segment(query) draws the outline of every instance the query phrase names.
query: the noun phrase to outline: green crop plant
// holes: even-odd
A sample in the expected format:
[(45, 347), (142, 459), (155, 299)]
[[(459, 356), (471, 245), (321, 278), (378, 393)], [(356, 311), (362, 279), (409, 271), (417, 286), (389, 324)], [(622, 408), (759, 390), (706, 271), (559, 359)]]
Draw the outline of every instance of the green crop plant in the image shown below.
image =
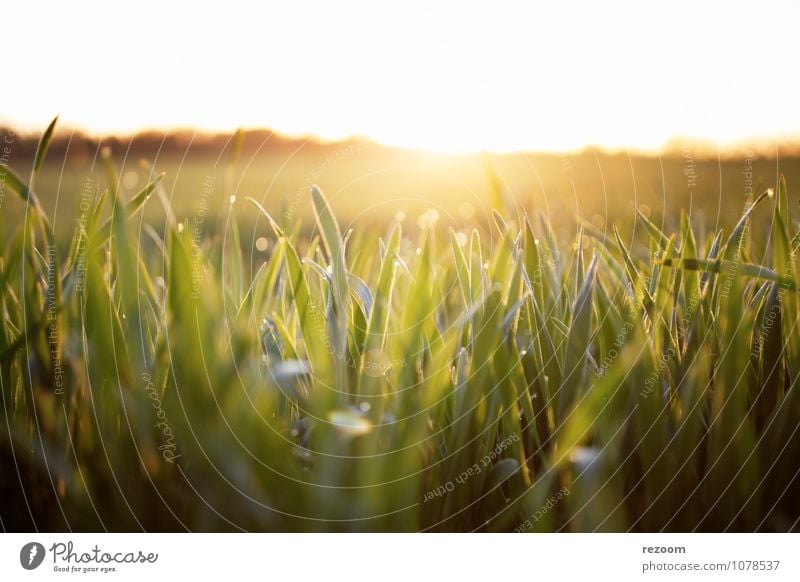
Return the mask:
[[(751, 201), (737, 226), (699, 238), (685, 213), (677, 233), (667, 233), (642, 215), (634, 223), (647, 234), (647, 245), (579, 223), (571, 244), (560, 244), (545, 214), (496, 202), (492, 223), (446, 232), (433, 221), (413, 232), (359, 225), (343, 233), (322, 190), (309, 192), (317, 223), (313, 234), (272, 218), (257, 199), (234, 203), (258, 218), (256, 229), (271, 241), (266, 262), (248, 261), (232, 210), (222, 232), (199, 232), (191, 220), (168, 219), (160, 230), (141, 221), (141, 209), (153, 198), (165, 203), (156, 173), (139, 193), (125, 192), (109, 154), (103, 156), (107, 183), (66, 247), (56, 243), (51, 222), (36, 197), (36, 180), (55, 124), (43, 135), (29, 180), (5, 168), (6, 189), (18, 193), (26, 218), (10, 233), (2, 222), (0, 266), (0, 382), (3, 410), (0, 450), (3, 466), (0, 513), (5, 530), (140, 531), (797, 531), (800, 514), (800, 387), (798, 259), (800, 236), (789, 215), (787, 185)], [(750, 216), (773, 205), (769, 241), (761, 245), (749, 235)]]

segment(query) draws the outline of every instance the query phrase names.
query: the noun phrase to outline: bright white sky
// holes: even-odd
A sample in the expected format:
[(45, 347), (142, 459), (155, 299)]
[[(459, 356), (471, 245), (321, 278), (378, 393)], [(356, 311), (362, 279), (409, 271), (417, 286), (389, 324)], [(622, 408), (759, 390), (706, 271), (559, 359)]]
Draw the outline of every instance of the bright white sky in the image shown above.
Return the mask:
[(198, 127), (217, 130), (261, 126), (292, 134), (312, 133), (327, 139), (360, 134), (391, 144), (440, 150), (572, 149), (595, 143), (607, 147), (657, 148), (679, 134), (708, 139), (720, 145), (757, 138), (774, 141), (800, 135), (800, 77), (798, 73), (800, 5), (789, 2), (729, 2), (713, 5), (694, 1), (632, 2), (609, 0), (597, 2), (481, 3), (384, 2), (275, 2), (269, 9), (236, 0), (217, 1), (209, 4), (140, 0), (134, 2), (36, 1), (5, 1), (0, 12), (0, 58), (4, 79), (0, 93), (0, 122), (24, 129), (41, 128), (58, 112), (63, 126), (84, 128), (96, 133), (147, 128)]

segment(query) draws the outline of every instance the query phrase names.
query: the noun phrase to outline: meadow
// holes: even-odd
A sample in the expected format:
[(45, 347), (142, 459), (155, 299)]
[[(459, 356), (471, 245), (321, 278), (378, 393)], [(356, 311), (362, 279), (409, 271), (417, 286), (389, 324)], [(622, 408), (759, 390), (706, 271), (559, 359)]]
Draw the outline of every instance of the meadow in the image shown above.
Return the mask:
[[(798, 258), (800, 235), (790, 203), (796, 163), (777, 175), (769, 158), (753, 158), (749, 186), (742, 161), (701, 161), (692, 155), (650, 160), (614, 155), (543, 156), (463, 159), (443, 173), (442, 158), (399, 153), (376, 171), (363, 157), (374, 145), (329, 145), (308, 157), (247, 172), (249, 151), (241, 136), (225, 143), (214, 162), (140, 165), (114, 147), (89, 148), (92, 173), (63, 171), (70, 157), (56, 150), (56, 165), (46, 162), (53, 124), (30, 153), (30, 174), (4, 167), (0, 271), (0, 381), (4, 426), (0, 433), (0, 525), (4, 530), (81, 531), (797, 531), (800, 518), (800, 368)], [(535, 168), (539, 186), (523, 191), (513, 164)], [(431, 179), (421, 180), (420, 167), (434, 158)], [(354, 148), (336, 162), (340, 147)]]

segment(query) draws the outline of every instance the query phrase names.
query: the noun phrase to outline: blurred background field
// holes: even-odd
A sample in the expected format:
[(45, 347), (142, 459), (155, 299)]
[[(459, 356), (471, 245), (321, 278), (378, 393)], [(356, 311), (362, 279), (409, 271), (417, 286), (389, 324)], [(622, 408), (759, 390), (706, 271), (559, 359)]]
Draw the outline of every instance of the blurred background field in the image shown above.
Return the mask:
[[(162, 188), (177, 219), (202, 222), (204, 233), (218, 232), (218, 221), (228, 219), (230, 196), (253, 196), (285, 226), (300, 218), (306, 227), (312, 224), (308, 194), (311, 183), (323, 187), (344, 226), (353, 223), (387, 225), (399, 219), (407, 230), (415, 229), (420, 216), (432, 208), (442, 222), (457, 229), (487, 222), (491, 207), (541, 209), (551, 220), (561, 243), (573, 236), (575, 221), (585, 221), (607, 234), (615, 222), (628, 235), (635, 226), (636, 208), (666, 229), (676, 228), (680, 209), (685, 209), (700, 232), (713, 231), (737, 221), (746, 203), (768, 187), (774, 187), (780, 174), (785, 175), (789, 184), (800, 183), (800, 158), (798, 154), (742, 148), (719, 155), (707, 145), (677, 141), (660, 154), (613, 152), (592, 148), (570, 153), (446, 154), (390, 147), (363, 138), (334, 142), (287, 138), (267, 131), (243, 132), (233, 173), (226, 168), (236, 141), (232, 135), (177, 132), (164, 134), (144, 133), (133, 137), (97, 139), (78, 134), (57, 134), (39, 177), (37, 189), (61, 242), (71, 235), (80, 214), (81, 195), (95, 196), (104, 186), (99, 152), (109, 147), (120, 171), (122, 191), (129, 197), (142, 188), (156, 173), (165, 172)], [(30, 171), (37, 140), (5, 129), (0, 134), (13, 137), (7, 163), (24, 177)], [(253, 246), (267, 225), (256, 226), (257, 216), (248, 205), (233, 204), (242, 229), (243, 244)], [(156, 228), (165, 223), (164, 207), (151, 201), (144, 207), (144, 220)], [(11, 225), (22, 216), (25, 206), (7, 198), (2, 210)]]

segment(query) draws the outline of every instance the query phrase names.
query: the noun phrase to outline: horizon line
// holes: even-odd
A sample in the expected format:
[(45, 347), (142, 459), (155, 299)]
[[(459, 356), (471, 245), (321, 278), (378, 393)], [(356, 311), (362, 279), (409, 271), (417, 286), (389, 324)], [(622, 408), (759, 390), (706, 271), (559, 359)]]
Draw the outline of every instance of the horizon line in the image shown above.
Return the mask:
[[(788, 149), (792, 155), (800, 153), (800, 134), (789, 136), (755, 136), (725, 143), (702, 137), (677, 134), (667, 139), (658, 147), (645, 147), (633, 145), (615, 146), (589, 142), (581, 146), (573, 148), (476, 148), (452, 149), (418, 146), (387, 141), (365, 134), (355, 133), (334, 137), (330, 137), (311, 132), (290, 132), (263, 125), (242, 125), (235, 128), (218, 128), (199, 125), (175, 125), (171, 126), (143, 125), (137, 129), (99, 130), (80, 124), (71, 124), (68, 129), (61, 124), (56, 126), (53, 138), (57, 140), (69, 135), (100, 141), (107, 139), (132, 140), (138, 137), (160, 135), (167, 137), (171, 135), (211, 138), (221, 138), (230, 137), (241, 131), (242, 135), (267, 133), (283, 141), (312, 143), (324, 146), (351, 143), (366, 143), (385, 148), (440, 156), (511, 155), (573, 155), (592, 152), (608, 155), (625, 154), (652, 157), (685, 153), (690, 156), (707, 157), (751, 154), (760, 157), (777, 155), (779, 149)], [(7, 118), (0, 118), (0, 127), (6, 132), (10, 130), (23, 139), (38, 139), (51, 121), (41, 124), (25, 124), (17, 126)]]

